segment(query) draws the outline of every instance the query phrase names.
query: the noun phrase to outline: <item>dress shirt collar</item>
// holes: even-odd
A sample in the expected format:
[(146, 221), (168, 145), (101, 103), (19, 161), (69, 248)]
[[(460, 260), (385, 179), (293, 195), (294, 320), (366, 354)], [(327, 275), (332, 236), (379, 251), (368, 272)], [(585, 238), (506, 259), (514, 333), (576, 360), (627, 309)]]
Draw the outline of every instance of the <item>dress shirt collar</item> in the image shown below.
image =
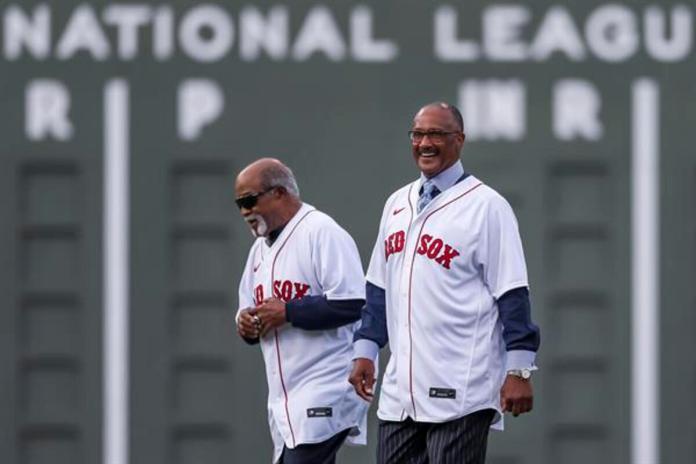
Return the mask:
[[(461, 160), (459, 160), (451, 166), (430, 179), (434, 182), (439, 191), (443, 192), (457, 183), (464, 173), (463, 164), (462, 166)], [(419, 190), (428, 178), (421, 172), (419, 184)]]

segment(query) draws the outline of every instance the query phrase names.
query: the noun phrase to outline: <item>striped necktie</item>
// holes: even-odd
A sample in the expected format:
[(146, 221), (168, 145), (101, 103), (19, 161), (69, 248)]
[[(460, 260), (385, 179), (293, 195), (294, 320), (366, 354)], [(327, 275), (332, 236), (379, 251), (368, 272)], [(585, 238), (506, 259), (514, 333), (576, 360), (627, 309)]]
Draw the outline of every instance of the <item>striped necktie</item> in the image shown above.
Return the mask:
[(417, 203), (417, 212), (420, 213), (430, 202), (434, 198), (440, 193), (441, 193), (432, 180), (427, 180), (423, 185), (421, 189), (421, 193)]

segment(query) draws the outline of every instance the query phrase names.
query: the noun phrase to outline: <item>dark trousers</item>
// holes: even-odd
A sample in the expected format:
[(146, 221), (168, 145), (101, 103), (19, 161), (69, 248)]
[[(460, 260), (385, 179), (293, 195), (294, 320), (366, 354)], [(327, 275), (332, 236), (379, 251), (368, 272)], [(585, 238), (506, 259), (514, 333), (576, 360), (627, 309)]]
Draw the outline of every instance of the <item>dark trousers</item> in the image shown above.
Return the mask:
[(478, 411), (458, 419), (442, 423), (431, 423), (415, 422), (409, 418), (402, 422), (379, 421), (379, 437), (377, 455), (377, 464), (483, 464), (485, 461), (488, 433), (495, 411), (491, 409)]
[(349, 428), (333, 436), (327, 440), (318, 443), (297, 445), (294, 449), (284, 448), (278, 464), (334, 464), (336, 455), (340, 447), (349, 433)]

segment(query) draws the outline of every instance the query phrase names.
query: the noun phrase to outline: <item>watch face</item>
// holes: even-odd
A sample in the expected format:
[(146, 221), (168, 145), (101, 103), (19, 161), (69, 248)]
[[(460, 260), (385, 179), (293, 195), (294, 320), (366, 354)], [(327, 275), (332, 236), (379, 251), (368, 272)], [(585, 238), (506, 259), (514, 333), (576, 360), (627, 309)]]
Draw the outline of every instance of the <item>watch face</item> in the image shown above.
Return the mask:
[(524, 379), (529, 379), (531, 376), (531, 371), (527, 369), (522, 369), (521, 372), (522, 375), (520, 376)]

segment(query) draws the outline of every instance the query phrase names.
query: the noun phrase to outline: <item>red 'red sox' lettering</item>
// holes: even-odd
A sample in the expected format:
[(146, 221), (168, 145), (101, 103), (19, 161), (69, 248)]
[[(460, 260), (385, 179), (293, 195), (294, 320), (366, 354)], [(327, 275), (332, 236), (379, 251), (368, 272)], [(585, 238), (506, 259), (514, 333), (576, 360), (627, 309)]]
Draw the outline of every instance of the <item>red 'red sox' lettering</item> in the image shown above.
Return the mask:
[(273, 283), (273, 296), (286, 302), (295, 299), (299, 299), (305, 296), (310, 288), (308, 284), (298, 282), (275, 280)]
[(425, 234), (421, 236), (419, 248), (417, 250), (418, 254), (427, 256), (429, 259), (434, 260), (445, 268), (450, 269), (451, 260), (460, 255), (458, 251), (449, 245), (444, 243), (442, 239), (431, 236), (433, 235)]
[(385, 241), (385, 260), (388, 260), (390, 255), (403, 251), (405, 244), (405, 231), (399, 231), (390, 235)]
[(263, 302), (264, 298), (263, 286), (260, 284), (256, 286), (254, 290), (255, 302), (256, 305), (259, 305)]

